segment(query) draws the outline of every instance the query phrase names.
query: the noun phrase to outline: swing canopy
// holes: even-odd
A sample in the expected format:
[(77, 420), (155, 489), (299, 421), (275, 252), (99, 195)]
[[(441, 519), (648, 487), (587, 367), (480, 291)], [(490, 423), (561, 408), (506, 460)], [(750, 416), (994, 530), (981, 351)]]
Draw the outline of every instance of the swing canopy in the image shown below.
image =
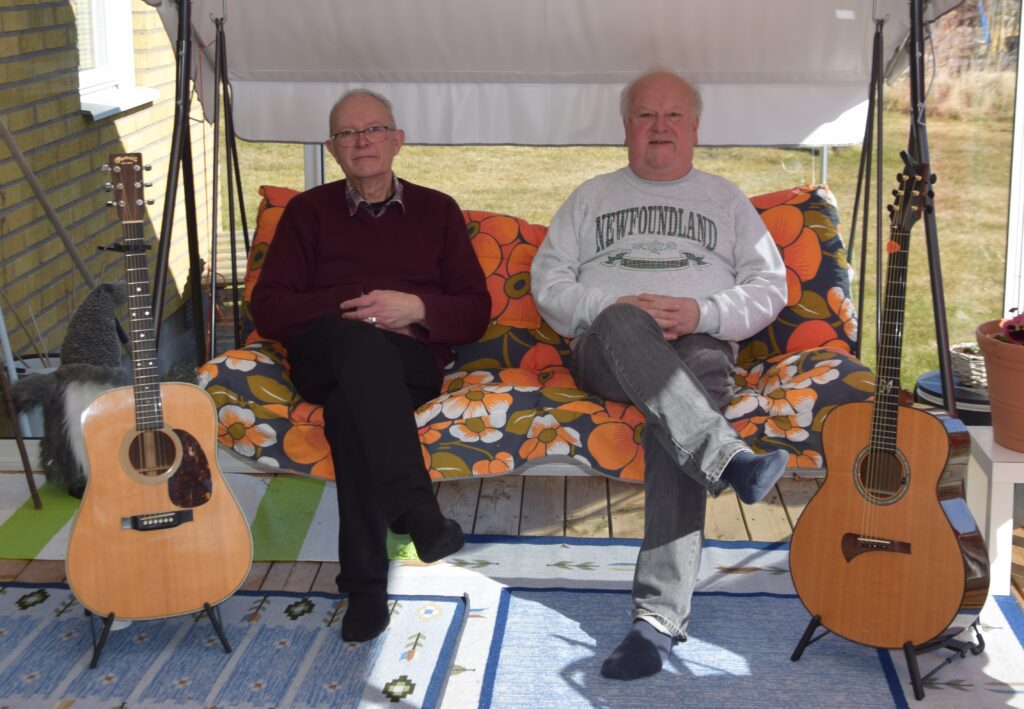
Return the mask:
[[(905, 65), (905, 44), (911, 19), (907, 0), (730, 0), (721, 3), (702, 0), (375, 0), (371, 3), (346, 0), (193, 0), (191, 14), (195, 45), (194, 77), (207, 118), (212, 120), (216, 26), (212, 18), (224, 18), (227, 78), (231, 83), (236, 133), (245, 140), (318, 143), (327, 137), (326, 115), (336, 98), (350, 88), (367, 87), (390, 97), (409, 142), (424, 144), (512, 144), (535, 145), (622, 144), (622, 129), (617, 107), (622, 87), (638, 74), (656, 67), (685, 74), (702, 91), (706, 117), (700, 129), (704, 145), (818, 145), (859, 143), (864, 131), (876, 22), (884, 20), (884, 58), (889, 75)], [(177, 35), (179, 3), (163, 2), (159, 9), (172, 40)], [(924, 0), (928, 21), (957, 6), (961, 0)]]

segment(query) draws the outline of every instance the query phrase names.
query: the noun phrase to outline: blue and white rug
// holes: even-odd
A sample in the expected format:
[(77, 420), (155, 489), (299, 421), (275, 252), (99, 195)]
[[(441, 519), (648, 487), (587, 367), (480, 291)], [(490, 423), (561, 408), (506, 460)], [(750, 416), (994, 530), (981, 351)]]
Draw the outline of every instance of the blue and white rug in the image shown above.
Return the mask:
[(112, 632), (95, 669), (88, 668), (92, 655), (90, 623), (66, 586), (0, 584), (0, 707), (330, 707), (383, 706), (434, 707), (440, 703), (466, 615), (466, 599), (458, 596), (393, 596), (391, 625), (385, 634), (368, 643), (343, 643), (339, 629), (346, 603), (325, 594), (286, 594), (238, 593), (220, 606), (221, 621), (234, 652), (226, 654), (207, 617), (200, 615), (136, 622)]
[[(707, 542), (687, 642), (677, 645), (665, 671), (652, 678), (628, 682), (607, 681), (598, 675), (600, 664), (628, 630), (631, 586), (638, 541), (507, 537), (472, 537), (465, 549), (447, 561), (428, 567), (414, 561), (393, 563), (391, 590), (398, 593), (468, 593), (472, 602), (442, 706), (447, 707), (601, 706), (630, 707), (690, 706), (905, 707), (1024, 707), (1024, 615), (1011, 597), (991, 597), (980, 617), (986, 650), (949, 663), (927, 683), (925, 700), (915, 701), (903, 654), (867, 648), (830, 635), (808, 647), (799, 663), (789, 659), (809, 620), (789, 578), (787, 545), (743, 542)], [(937, 651), (918, 658), (924, 674), (949, 653)]]

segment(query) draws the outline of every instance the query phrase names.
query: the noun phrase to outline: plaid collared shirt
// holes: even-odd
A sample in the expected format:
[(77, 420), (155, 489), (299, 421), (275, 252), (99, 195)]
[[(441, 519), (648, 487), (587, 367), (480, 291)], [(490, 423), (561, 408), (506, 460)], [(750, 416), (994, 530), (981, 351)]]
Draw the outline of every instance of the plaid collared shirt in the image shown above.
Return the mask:
[(393, 174), (393, 188), (391, 197), (386, 201), (375, 206), (369, 202), (355, 191), (350, 182), (346, 182), (346, 197), (350, 216), (354, 216), (362, 206), (372, 217), (381, 217), (392, 204), (397, 204), (404, 214), (405, 208), (403, 200), (403, 185)]

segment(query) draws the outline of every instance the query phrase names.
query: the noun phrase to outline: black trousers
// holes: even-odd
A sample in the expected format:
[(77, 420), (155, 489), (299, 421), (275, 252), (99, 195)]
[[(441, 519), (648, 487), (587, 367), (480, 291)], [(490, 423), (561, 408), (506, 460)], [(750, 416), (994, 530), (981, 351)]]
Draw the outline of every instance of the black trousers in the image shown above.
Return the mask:
[(443, 377), (430, 347), (412, 338), (378, 329), (364, 322), (344, 319), (338, 314), (314, 319), (288, 346), (292, 382), (304, 400), (324, 406), (325, 431), (334, 463), (340, 523), (338, 588), (342, 592), (386, 592), (388, 561), (385, 542), (388, 526), (415, 506), (436, 503), (428, 473), (425, 469), (413, 413), (417, 407), (438, 395)]

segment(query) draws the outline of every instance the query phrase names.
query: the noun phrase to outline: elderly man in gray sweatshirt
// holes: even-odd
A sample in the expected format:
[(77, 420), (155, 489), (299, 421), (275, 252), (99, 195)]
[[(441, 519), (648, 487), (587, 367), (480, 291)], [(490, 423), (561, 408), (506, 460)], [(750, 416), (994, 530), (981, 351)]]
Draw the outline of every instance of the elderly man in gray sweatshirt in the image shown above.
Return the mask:
[(613, 400), (633, 402), (645, 415), (645, 534), (637, 562), (633, 588), (633, 622), (624, 640), (605, 661), (600, 672), (608, 678), (633, 679), (658, 673), (676, 641), (684, 641), (700, 562), (706, 492), (717, 493), (730, 485), (748, 505), (765, 497), (785, 471), (788, 457), (784, 450), (756, 456), (726, 422), (720, 411), (731, 400), (737, 342), (761, 330), (775, 318), (786, 302), (786, 273), (777, 248), (753, 206), (734, 184), (691, 166), (701, 110), (700, 93), (681, 77), (665, 71), (642, 75), (625, 89), (621, 106), (629, 158), (628, 167), (593, 178), (576, 189), (555, 216), (532, 265), (533, 294), (545, 319), (562, 335), (574, 338), (571, 368), (579, 387)]

